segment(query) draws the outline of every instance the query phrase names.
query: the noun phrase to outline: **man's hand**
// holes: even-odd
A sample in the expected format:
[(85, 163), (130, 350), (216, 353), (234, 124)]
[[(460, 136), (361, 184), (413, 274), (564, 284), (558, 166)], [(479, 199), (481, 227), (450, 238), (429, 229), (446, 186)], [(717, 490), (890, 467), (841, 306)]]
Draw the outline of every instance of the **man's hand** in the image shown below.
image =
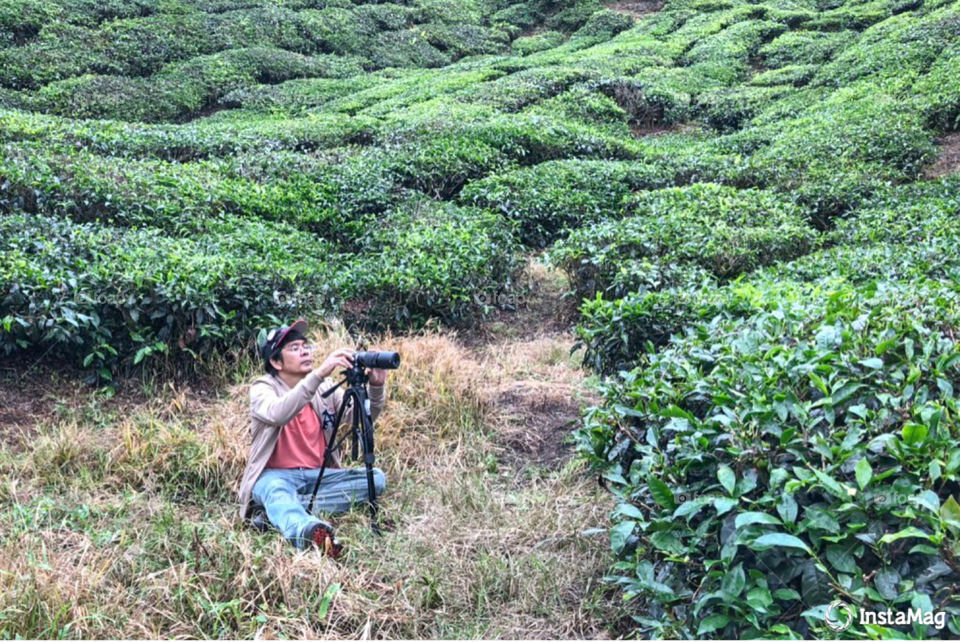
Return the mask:
[(382, 386), (385, 382), (387, 377), (388, 371), (384, 369), (372, 368), (368, 372), (369, 384), (377, 386)]
[(343, 348), (332, 353), (313, 371), (321, 377), (328, 377), (339, 367), (347, 369), (353, 367), (352, 359), (354, 351), (347, 348)]

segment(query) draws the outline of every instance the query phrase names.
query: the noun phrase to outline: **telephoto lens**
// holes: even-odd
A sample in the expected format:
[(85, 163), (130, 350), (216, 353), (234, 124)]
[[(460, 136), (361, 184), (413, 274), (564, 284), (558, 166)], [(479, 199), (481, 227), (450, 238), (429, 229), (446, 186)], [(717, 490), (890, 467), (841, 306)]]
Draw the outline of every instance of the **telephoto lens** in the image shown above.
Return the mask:
[(358, 352), (355, 356), (355, 363), (367, 368), (390, 369), (397, 369), (400, 364), (400, 357), (399, 353), (391, 351), (371, 351), (369, 352)]

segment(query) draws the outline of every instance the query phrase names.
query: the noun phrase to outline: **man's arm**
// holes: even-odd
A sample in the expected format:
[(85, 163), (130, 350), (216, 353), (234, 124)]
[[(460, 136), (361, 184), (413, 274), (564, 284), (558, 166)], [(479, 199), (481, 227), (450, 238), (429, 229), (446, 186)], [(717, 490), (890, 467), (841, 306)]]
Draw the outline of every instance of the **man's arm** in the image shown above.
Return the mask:
[(386, 383), (379, 385), (370, 384), (368, 388), (370, 403), (372, 420), (375, 421), (386, 403)]
[(258, 381), (253, 384), (250, 391), (252, 417), (270, 426), (280, 427), (290, 422), (309, 401), (313, 397), (323, 379), (314, 371), (307, 375), (292, 389), (287, 393), (281, 396), (277, 395), (269, 383), (262, 381)]

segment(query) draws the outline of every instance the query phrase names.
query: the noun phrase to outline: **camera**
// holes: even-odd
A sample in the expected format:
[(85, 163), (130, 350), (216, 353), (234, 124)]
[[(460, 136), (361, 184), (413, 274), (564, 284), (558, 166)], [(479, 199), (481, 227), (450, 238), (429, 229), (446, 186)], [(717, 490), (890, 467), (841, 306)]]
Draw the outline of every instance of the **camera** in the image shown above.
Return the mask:
[(397, 369), (400, 365), (400, 356), (398, 352), (388, 351), (371, 351), (367, 352), (359, 352), (354, 355), (354, 364), (367, 368), (388, 369)]

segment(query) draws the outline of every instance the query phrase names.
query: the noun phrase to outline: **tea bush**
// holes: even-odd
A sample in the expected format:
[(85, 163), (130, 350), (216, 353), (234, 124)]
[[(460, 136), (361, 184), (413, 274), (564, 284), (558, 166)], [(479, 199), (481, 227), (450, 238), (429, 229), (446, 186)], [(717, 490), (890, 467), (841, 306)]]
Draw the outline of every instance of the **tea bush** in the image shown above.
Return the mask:
[[(607, 401), (588, 412), (585, 427), (577, 434), (582, 449), (620, 501), (610, 543), (621, 559), (614, 568), (626, 597), (637, 601), (639, 628), (651, 635), (801, 637), (826, 634), (823, 611), (836, 596), (873, 610), (919, 608), (944, 610), (955, 617), (950, 629), (955, 635), (960, 609), (950, 587), (959, 577), (950, 565), (960, 524), (955, 498), (960, 462), (953, 418), (960, 351), (950, 328), (958, 320), (958, 293), (951, 283), (917, 277), (907, 281), (872, 281), (857, 287), (823, 278), (817, 285), (789, 292), (777, 284), (729, 286), (730, 295), (764, 299), (768, 309), (743, 317), (703, 319), (658, 352), (644, 352), (641, 365), (602, 386)], [(883, 631), (856, 623), (844, 635), (873, 636)], [(937, 632), (919, 625), (919, 636)]]
[(370, 142), (376, 129), (377, 121), (364, 117), (352, 117), (341, 114), (311, 114), (298, 118), (269, 118), (260, 114), (236, 110), (229, 112), (230, 118), (208, 118), (195, 120), (186, 125), (159, 124), (155, 125), (135, 124), (116, 121), (69, 121), (45, 115), (13, 110), (0, 110), (0, 137), (9, 142), (45, 140), (48, 144), (74, 146), (112, 155), (133, 158), (153, 158), (170, 161), (185, 162), (215, 158), (253, 151), (273, 151), (286, 150), (306, 152)]
[(827, 62), (839, 51), (856, 39), (857, 34), (851, 31), (833, 32), (809, 31), (786, 31), (759, 48), (758, 54), (768, 68), (777, 68), (797, 64), (821, 65)]
[(472, 324), (484, 310), (477, 297), (509, 288), (519, 267), (516, 244), (509, 224), (495, 214), (468, 207), (460, 207), (427, 199), (414, 199), (386, 214), (369, 227), (356, 259), (357, 303), (344, 310), (347, 321), (377, 327), (418, 325), (430, 318), (440, 318), (449, 324)]
[(820, 226), (828, 226), (831, 219), (855, 207), (863, 197), (887, 182), (912, 180), (933, 155), (932, 133), (925, 128), (922, 115), (893, 96), (885, 94), (875, 85), (867, 84), (838, 90), (825, 101), (794, 118), (769, 125), (779, 133), (770, 145), (760, 149), (750, 158), (751, 178), (758, 183), (792, 191), (799, 202), (815, 211)]
[(59, 363), (95, 370), (104, 380), (136, 366), (190, 371), (201, 366), (212, 351), (226, 347), (236, 353), (246, 348), (251, 325), (269, 324), (298, 313), (316, 314), (334, 310), (342, 289), (333, 266), (322, 262), (328, 252), (321, 241), (283, 224), (263, 224), (235, 219), (225, 221), (217, 232), (189, 238), (172, 238), (158, 229), (129, 230), (27, 214), (8, 214), (0, 219), (6, 250), (0, 258), (0, 294), (3, 307), (1, 351), (6, 355), (35, 346), (56, 351)]
[(303, 56), (280, 50), (258, 48), (254, 49), (236, 49), (208, 56), (197, 56), (188, 61), (169, 65), (157, 74), (146, 78), (88, 75), (50, 83), (27, 98), (26, 104), (36, 111), (86, 118), (106, 118), (143, 122), (165, 122), (181, 120), (196, 115), (200, 110), (211, 107), (231, 91), (260, 84), (278, 83), (297, 77), (348, 76), (361, 72), (359, 60), (335, 56)]
[(516, 38), (512, 43), (512, 50), (519, 55), (528, 55), (536, 52), (550, 49), (560, 44), (565, 40), (565, 36), (561, 32), (555, 31), (545, 31), (536, 35)]
[(557, 239), (566, 229), (575, 229), (589, 223), (622, 215), (625, 198), (633, 191), (670, 185), (672, 176), (668, 169), (636, 162), (560, 160), (544, 162), (534, 166), (492, 176), (470, 183), (460, 195), (460, 201), (495, 211), (518, 224), (519, 238), (524, 244), (535, 247), (545, 247)]
[[(619, 499), (609, 540), (617, 561), (612, 573), (634, 617), (610, 623), (618, 637), (804, 637), (823, 635), (824, 606), (837, 597), (866, 609), (934, 607), (953, 613), (960, 457), (956, 448), (958, 186), (951, 154), (960, 114), (955, 0), (671, 0), (647, 16), (593, 0), (412, 0), (408, 1), (110, 0), (0, 0), (0, 348), (6, 360), (58, 358), (102, 378), (141, 371), (197, 373), (213, 356), (247, 348), (257, 326), (333, 312), (360, 326), (416, 328), (433, 320), (467, 326), (484, 317), (487, 297), (512, 289), (523, 254), (541, 250), (570, 276), (572, 296), (582, 298), (577, 335), (601, 390), (577, 437), (581, 450)], [(957, 620), (948, 631), (863, 628), (857, 623), (841, 635), (852, 637), (960, 636)]]
[(817, 233), (807, 225), (803, 211), (779, 195), (757, 190), (741, 190), (713, 184), (695, 184), (685, 187), (639, 192), (624, 204), (627, 217), (577, 229), (553, 250), (550, 258), (568, 273), (573, 287), (580, 298), (592, 298), (598, 292), (617, 299), (628, 293), (658, 288), (646, 287), (649, 271), (645, 266), (655, 262), (663, 273), (676, 264), (698, 266), (722, 281), (767, 264), (802, 256), (816, 246)]

